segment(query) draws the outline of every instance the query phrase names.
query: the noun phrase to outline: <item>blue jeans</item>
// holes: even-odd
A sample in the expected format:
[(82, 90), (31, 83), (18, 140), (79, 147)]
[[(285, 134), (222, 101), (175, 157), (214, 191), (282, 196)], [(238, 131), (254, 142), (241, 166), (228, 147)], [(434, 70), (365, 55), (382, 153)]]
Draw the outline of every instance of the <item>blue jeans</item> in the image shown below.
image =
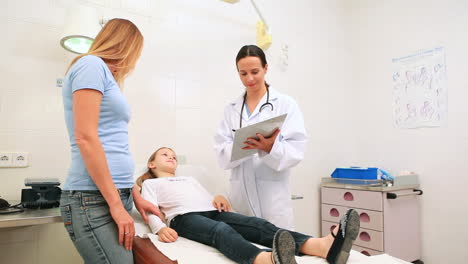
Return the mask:
[[(170, 226), (181, 236), (213, 247), (217, 249), (227, 257), (237, 263), (248, 264), (252, 263), (256, 256), (265, 250), (260, 249), (249, 242), (251, 242), (271, 248), (276, 231), (280, 229), (269, 222), (260, 218), (247, 216), (230, 212), (206, 211), (208, 212), (196, 212), (180, 215), (176, 217), (171, 221)], [(303, 243), (312, 237), (295, 232), (290, 231), (296, 243), (296, 255), (299, 255), (299, 250)]]
[[(62, 191), (60, 203), (60, 208), (65, 227), (70, 237), (85, 263), (93, 264), (102, 263), (109, 264), (126, 263), (124, 264), (133, 263), (133, 254), (118, 243), (118, 228), (111, 216), (108, 205), (99, 191)], [(131, 189), (120, 189), (119, 191), (122, 202), (127, 211), (131, 212), (133, 205), (133, 201)]]

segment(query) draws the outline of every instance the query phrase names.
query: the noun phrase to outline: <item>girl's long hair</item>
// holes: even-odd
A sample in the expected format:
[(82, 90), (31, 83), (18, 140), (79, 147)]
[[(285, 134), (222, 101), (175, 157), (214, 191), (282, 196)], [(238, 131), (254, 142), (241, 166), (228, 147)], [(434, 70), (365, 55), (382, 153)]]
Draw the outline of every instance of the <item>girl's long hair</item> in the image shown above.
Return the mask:
[[(158, 178), (158, 177), (149, 167), (148, 170), (141, 176), (136, 180), (136, 184), (140, 187), (141, 190), (142, 185), (145, 180), (154, 178)], [(148, 163), (153, 161), (155, 158), (158, 152), (163, 149), (168, 149), (175, 153), (171, 148), (166, 147), (162, 147), (158, 149), (149, 157), (148, 162)]]
[(73, 59), (68, 69), (78, 60), (82, 57), (88, 55), (93, 55), (99, 57), (104, 60), (105, 63), (114, 67), (117, 71), (112, 73), (115, 79), (119, 85), (122, 85), (123, 81), (134, 68), (142, 50), (144, 38), (138, 28), (131, 21), (124, 19), (116, 18), (107, 22), (98, 34), (88, 52), (80, 55)]

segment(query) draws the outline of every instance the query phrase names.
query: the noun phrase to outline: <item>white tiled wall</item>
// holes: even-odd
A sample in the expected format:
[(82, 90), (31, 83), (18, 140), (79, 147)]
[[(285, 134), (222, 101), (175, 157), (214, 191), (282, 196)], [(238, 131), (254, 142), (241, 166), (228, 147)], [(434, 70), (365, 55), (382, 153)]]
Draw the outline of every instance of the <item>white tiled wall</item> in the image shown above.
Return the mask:
[[(61, 88), (55, 87), (55, 80), (63, 76), (73, 55), (68, 53), (59, 46), (66, 10), (80, 4), (95, 7), (100, 15), (107, 17), (125, 17), (135, 22), (146, 38), (142, 56), (135, 71), (125, 82), (124, 92), (132, 107), (132, 120), (130, 124), (130, 141), (132, 154), (137, 164), (145, 163), (148, 156), (157, 148), (163, 146), (171, 146), (190, 163), (205, 166), (213, 180), (208, 188), (213, 192), (226, 192), (228, 172), (218, 168), (213, 150), (213, 135), (222, 116), (224, 106), (243, 91), (236, 71), (235, 56), (242, 45), (255, 43), (255, 25), (257, 18), (249, 0), (232, 5), (217, 0), (203, 1), (181, 0), (85, 0), (81, 1), (61, 0), (8, 0), (0, 2), (0, 17), (2, 36), (0, 43), (0, 151), (25, 151), (31, 153), (31, 166), (24, 169), (0, 169), (0, 195), (7, 199), (18, 199), (26, 177), (57, 177), (64, 182), (69, 160), (69, 142), (63, 118)], [(346, 59), (342, 1), (303, 0), (287, 2), (279, 0), (271, 1), (257, 1), (262, 7), (273, 32), (273, 44), (266, 54), (270, 65), (267, 81), (281, 91), (295, 97), (303, 111), (310, 140), (305, 160), (293, 170), (292, 183), (294, 193), (303, 195), (306, 199), (295, 201), (297, 230), (319, 234), (318, 186), (320, 177), (328, 175), (333, 167), (347, 165), (353, 156), (354, 144), (349, 129), (349, 99), (352, 94), (346, 63)], [(0, 236), (9, 236), (0, 242), (1, 263), (81, 263), (80, 259), (59, 223), (38, 227), (15, 230), (0, 230)], [(288, 45), (288, 69), (279, 68), (280, 50), (283, 45)], [(34, 253), (21, 259), (15, 254), (20, 248)], [(27, 241), (18, 241), (11, 237), (31, 234)], [(62, 245), (59, 252), (55, 251), (56, 245)]]

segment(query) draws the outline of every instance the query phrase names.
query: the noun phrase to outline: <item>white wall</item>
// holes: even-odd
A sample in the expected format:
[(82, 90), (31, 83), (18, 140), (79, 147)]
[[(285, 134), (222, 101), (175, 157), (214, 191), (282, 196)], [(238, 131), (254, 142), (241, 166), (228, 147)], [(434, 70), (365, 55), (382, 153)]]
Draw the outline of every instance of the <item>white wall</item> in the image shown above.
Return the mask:
[[(328, 0), (274, 1), (259, 1), (273, 30), (273, 44), (267, 53), (271, 69), (266, 79), (278, 89), (296, 98), (303, 112), (310, 137), (305, 160), (293, 170), (292, 184), (294, 193), (305, 195), (305, 200), (295, 201), (297, 230), (315, 235), (319, 234), (319, 182), (337, 166), (358, 165), (380, 166), (394, 172), (413, 169), (421, 175), (421, 186), (425, 193), (422, 197), (423, 260), (427, 263), (460, 263), (468, 257), (463, 245), (467, 243), (467, 232), (460, 223), (468, 217), (464, 187), (468, 183), (461, 170), (466, 163), (468, 151), (467, 110), (463, 106), (468, 84), (464, 77), (468, 57), (466, 32), (468, 3), (464, 1), (412, 1)], [(204, 165), (214, 179), (209, 189), (218, 192), (225, 192), (228, 172), (218, 169), (212, 146), (212, 135), (220, 120), (224, 105), (243, 91), (234, 66), (235, 54), (243, 44), (255, 42), (255, 14), (248, 0), (232, 5), (217, 1), (162, 0), (158, 1), (105, 0), (75, 1), (94, 7), (105, 17), (128, 17), (139, 26), (145, 36), (145, 49), (136, 70), (126, 83), (124, 91), (132, 107), (133, 114), (130, 129), (131, 150), (136, 163), (144, 163), (151, 152), (161, 146), (171, 146), (190, 163)], [(0, 45), (0, 75), (2, 82), (0, 89), (0, 151), (26, 151), (32, 154), (31, 167), (23, 169), (0, 169), (0, 194), (6, 199), (18, 199), (25, 177), (57, 177), (64, 181), (69, 161), (69, 147), (63, 116), (60, 88), (55, 87), (55, 79), (62, 76), (72, 56), (58, 46), (66, 9), (74, 1), (60, 0), (9, 0), (0, 2), (0, 24), (3, 36)], [(446, 48), (449, 94), (448, 126), (443, 128), (397, 129), (392, 124), (391, 59), (440, 44)], [(0, 252), (11, 262), (18, 263), (16, 249), (22, 247), (36, 252), (21, 263), (50, 263), (46, 256), (53, 254), (55, 263), (79, 263), (80, 259), (59, 224), (27, 229), (0, 231)], [(281, 47), (285, 43), (289, 48), (289, 68), (284, 73), (278, 66)], [(52, 253), (55, 245), (66, 245), (60, 253)]]
[[(424, 194), (421, 198), (423, 258), (427, 263), (465, 263), (468, 256), (466, 249), (468, 231), (464, 228), (468, 213), (466, 190), (468, 179), (464, 172), (468, 158), (468, 109), (465, 104), (468, 93), (468, 81), (466, 77), (468, 56), (468, 39), (467, 34), (468, 14), (468, 2), (452, 0), (442, 1), (415, 0), (411, 1), (398, 0), (388, 1), (361, 0), (357, 1), (346, 1), (349, 52), (353, 54), (351, 71), (354, 77), (353, 82), (355, 112), (352, 117), (356, 125), (352, 127), (357, 133), (357, 163), (384, 167), (396, 173), (402, 170), (413, 170), (419, 174)], [(400, 129), (393, 126), (392, 105), (392, 59), (413, 53), (421, 49), (433, 48), (438, 46), (445, 46), (448, 81), (448, 126), (438, 128)]]
[[(132, 107), (132, 120), (130, 126), (131, 151), (137, 164), (144, 163), (149, 155), (159, 146), (171, 146), (190, 163), (203, 165), (209, 170), (214, 180), (208, 188), (217, 192), (225, 192), (229, 172), (218, 169), (213, 150), (213, 134), (221, 118), (224, 105), (242, 92), (242, 86), (237, 75), (234, 60), (241, 45), (255, 43), (256, 15), (248, 0), (232, 5), (219, 1), (161, 0), (157, 1), (105, 0), (78, 1), (56, 0), (9, 0), (0, 2), (0, 23), (5, 41), (0, 41), (0, 75), (2, 82), (0, 89), (0, 151), (25, 151), (31, 153), (31, 167), (22, 169), (0, 169), (0, 194), (7, 199), (18, 199), (26, 177), (58, 177), (64, 182), (69, 161), (69, 145), (64, 123), (60, 88), (55, 87), (55, 79), (63, 75), (72, 56), (59, 47), (58, 43), (65, 19), (64, 12), (75, 2), (94, 7), (105, 17), (127, 17), (139, 26), (145, 37), (145, 47), (137, 68), (125, 84), (124, 91)], [(352, 133), (349, 129), (351, 115), (346, 106), (352, 93), (345, 64), (349, 55), (345, 51), (345, 10), (342, 1), (295, 1), (287, 5), (281, 0), (269, 1), (259, 1), (273, 31), (273, 44), (267, 53), (270, 66), (267, 80), (278, 89), (296, 98), (303, 111), (310, 137), (306, 158), (293, 172), (292, 185), (295, 193), (304, 195), (305, 199), (295, 202), (297, 229), (315, 235), (319, 234), (319, 179), (328, 175), (335, 166), (348, 165), (353, 156), (354, 143)], [(26, 229), (0, 231), (4, 239), (0, 245), (3, 263), (79, 263), (80, 259), (59, 223)], [(278, 66), (281, 47), (286, 44), (289, 48), (289, 68), (282, 72)], [(34, 253), (20, 260), (15, 253), (21, 247)], [(59, 253), (52, 253), (57, 243), (64, 246)], [(17, 239), (29, 233), (33, 239), (27, 240)]]

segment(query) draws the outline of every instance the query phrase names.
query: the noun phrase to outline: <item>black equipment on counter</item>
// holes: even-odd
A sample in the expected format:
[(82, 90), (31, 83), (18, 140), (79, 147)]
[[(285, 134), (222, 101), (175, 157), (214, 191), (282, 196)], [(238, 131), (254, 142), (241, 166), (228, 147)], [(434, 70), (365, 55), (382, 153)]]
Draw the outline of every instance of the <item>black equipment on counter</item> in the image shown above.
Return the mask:
[(25, 178), (25, 186), (30, 186), (32, 189), (22, 189), (21, 198), (21, 204), (24, 208), (37, 209), (41, 209), (57, 207), (59, 206), (59, 204), (61, 193), (61, 189), (58, 187), (60, 184), (59, 180), (55, 178)]

